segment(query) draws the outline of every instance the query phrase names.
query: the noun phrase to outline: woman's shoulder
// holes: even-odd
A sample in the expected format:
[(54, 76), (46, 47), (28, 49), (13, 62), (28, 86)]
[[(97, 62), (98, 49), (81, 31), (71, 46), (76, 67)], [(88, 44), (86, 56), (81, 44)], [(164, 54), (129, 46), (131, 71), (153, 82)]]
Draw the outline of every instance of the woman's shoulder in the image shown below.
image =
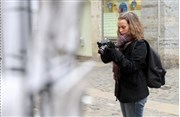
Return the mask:
[(134, 48), (146, 48), (146, 44), (144, 39), (140, 39), (142, 40), (136, 40), (132, 42), (133, 49)]
[(145, 44), (145, 40), (143, 39), (139, 39), (141, 40), (137, 40), (133, 41), (133, 44), (137, 44), (140, 45), (138, 44), (143, 45)]
[(136, 41), (139, 43), (145, 43), (145, 40), (143, 39), (141, 39)]

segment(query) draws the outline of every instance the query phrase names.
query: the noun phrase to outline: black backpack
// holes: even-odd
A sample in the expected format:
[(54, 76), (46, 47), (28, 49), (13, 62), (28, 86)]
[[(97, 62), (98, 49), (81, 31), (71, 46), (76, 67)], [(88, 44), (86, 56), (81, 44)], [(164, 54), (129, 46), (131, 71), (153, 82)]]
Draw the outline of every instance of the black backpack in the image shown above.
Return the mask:
[(159, 54), (153, 50), (149, 44), (146, 40), (143, 41), (146, 43), (147, 49), (146, 64), (145, 70), (147, 86), (151, 88), (159, 88), (163, 85), (165, 85), (165, 78), (166, 70), (163, 68)]

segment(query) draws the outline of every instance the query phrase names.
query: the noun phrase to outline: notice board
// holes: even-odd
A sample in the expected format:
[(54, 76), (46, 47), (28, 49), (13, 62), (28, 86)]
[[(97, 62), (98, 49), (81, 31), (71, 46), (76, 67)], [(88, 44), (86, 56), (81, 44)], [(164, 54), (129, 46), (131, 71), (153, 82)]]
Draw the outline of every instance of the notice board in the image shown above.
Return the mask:
[(138, 16), (140, 19), (141, 15), (141, 0), (103, 0), (103, 35), (105, 38), (114, 39), (117, 37), (117, 20), (120, 15), (121, 14), (125, 12), (130, 11), (135, 12)]

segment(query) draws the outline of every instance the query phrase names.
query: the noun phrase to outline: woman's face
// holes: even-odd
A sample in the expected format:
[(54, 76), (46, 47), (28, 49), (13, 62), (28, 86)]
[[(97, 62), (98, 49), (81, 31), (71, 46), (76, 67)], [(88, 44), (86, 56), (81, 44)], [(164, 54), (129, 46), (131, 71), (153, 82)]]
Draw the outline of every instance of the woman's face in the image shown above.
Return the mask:
[(122, 20), (118, 20), (118, 28), (121, 35), (125, 35), (126, 34), (127, 35), (129, 31), (129, 25), (125, 19), (120, 19)]

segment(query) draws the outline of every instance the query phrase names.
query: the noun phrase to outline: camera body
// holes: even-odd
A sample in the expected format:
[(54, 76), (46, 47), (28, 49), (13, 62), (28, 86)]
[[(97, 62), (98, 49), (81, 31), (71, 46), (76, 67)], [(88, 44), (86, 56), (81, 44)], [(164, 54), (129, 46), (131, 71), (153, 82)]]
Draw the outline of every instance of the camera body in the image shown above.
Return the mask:
[(100, 54), (104, 54), (105, 49), (108, 48), (115, 48), (115, 44), (111, 41), (107, 39), (104, 39), (99, 42), (97, 42), (97, 44), (99, 48), (98, 54), (99, 53)]

